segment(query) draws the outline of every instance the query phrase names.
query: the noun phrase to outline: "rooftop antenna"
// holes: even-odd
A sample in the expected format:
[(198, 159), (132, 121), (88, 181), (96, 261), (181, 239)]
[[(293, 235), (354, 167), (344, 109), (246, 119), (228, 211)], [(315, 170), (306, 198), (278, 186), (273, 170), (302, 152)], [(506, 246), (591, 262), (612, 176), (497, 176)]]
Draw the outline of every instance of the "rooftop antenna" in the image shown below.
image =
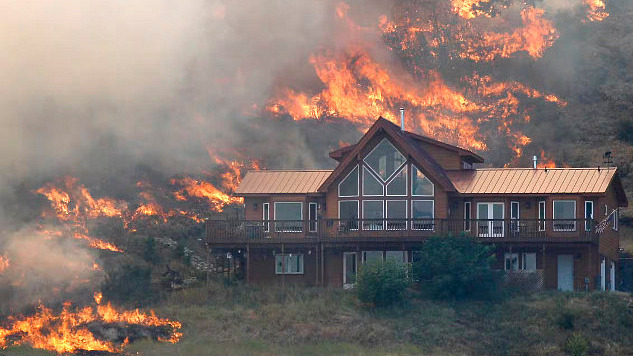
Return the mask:
[(404, 133), (405, 129), (405, 110), (402, 106), (400, 109), (401, 119), (401, 129)]
[(606, 151), (603, 155), (603, 164), (607, 167), (611, 167), (613, 166), (613, 162), (612, 153), (611, 151)]

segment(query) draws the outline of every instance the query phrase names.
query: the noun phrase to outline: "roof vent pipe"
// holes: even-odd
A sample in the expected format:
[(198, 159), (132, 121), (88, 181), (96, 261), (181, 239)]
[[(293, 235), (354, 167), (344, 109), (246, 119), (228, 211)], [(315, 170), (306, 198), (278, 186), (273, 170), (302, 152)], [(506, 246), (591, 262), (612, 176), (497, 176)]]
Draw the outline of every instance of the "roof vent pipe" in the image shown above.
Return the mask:
[(400, 109), (401, 119), (401, 129), (404, 133), (405, 129), (405, 109), (401, 107)]
[(536, 169), (537, 169), (537, 157), (535, 154), (533, 157), (533, 168)]

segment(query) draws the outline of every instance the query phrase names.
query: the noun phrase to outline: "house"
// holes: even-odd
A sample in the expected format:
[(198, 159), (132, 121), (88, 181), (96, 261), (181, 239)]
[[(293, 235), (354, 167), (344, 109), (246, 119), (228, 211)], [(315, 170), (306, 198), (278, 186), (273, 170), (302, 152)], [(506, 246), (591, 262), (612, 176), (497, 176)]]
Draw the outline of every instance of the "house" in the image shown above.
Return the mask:
[(470, 151), (404, 130), (380, 117), (357, 143), (331, 152), (330, 157), (339, 162), (335, 170), (249, 171), (235, 193), (245, 198), (244, 219), (207, 221), (207, 244), (214, 253), (221, 253), (233, 259), (233, 265), (247, 282), (349, 287), (360, 264), (368, 260), (391, 258), (404, 262), (414, 261), (420, 256), (416, 253), (429, 237), (466, 234), (495, 246), (499, 268), (507, 271), (507, 275), (532, 276), (540, 288), (566, 290), (615, 289), (619, 245), (618, 228), (618, 210), (629, 205), (615, 167), (582, 168), (473, 168), (484, 162), (483, 158)]

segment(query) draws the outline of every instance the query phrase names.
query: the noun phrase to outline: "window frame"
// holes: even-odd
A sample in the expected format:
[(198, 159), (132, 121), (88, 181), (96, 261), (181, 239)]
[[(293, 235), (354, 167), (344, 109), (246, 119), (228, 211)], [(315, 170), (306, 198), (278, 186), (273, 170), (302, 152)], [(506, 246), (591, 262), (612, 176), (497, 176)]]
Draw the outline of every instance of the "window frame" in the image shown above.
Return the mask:
[[(545, 231), (546, 229), (546, 202), (545, 200), (541, 200), (538, 204), (538, 208), (539, 226), (538, 230), (541, 231)], [(541, 217), (541, 213), (542, 211), (542, 215)]]
[[(510, 231), (516, 233), (520, 231), (519, 220), (520, 222), (520, 202), (518, 201), (511, 201), (510, 204)], [(514, 208), (516, 205), (516, 216), (513, 216)]]
[[(363, 157), (363, 164), (365, 165), (384, 183), (388, 182), (397, 172), (399, 172), (402, 167), (407, 165), (407, 158), (398, 148), (394, 146), (388, 138), (384, 137), (372, 150)], [(367, 161), (367, 157), (368, 157), (379, 147), (384, 140), (396, 151), (404, 158), (404, 162), (394, 170), (394, 172), (383, 180), (379, 173), (375, 171)]]
[(356, 252), (343, 252), (343, 284), (344, 288), (351, 288), (355, 283), (355, 281), (348, 281), (347, 278), (347, 256), (354, 256), (354, 277), (356, 277), (358, 272), (358, 267), (359, 263), (358, 258), (358, 253)]
[[(368, 199), (362, 201), (362, 217), (363, 223), (361, 224), (363, 230), (372, 231), (378, 231), (385, 230), (385, 200), (374, 200)], [(382, 208), (382, 217), (374, 219), (372, 218), (367, 218), (365, 215), (366, 210), (365, 207), (365, 203), (372, 203), (375, 202), (379, 202)], [(371, 220), (371, 222), (367, 222), (366, 220)], [(379, 224), (376, 224), (378, 221), (379, 220)], [(372, 226), (376, 228), (371, 228)], [(367, 228), (368, 225), (370, 228)]]
[(271, 203), (267, 202), (266, 203), (262, 203), (262, 218), (263, 222), (264, 232), (270, 232), (270, 204)]
[[(520, 270), (521, 264), (520, 266), (519, 259), (519, 254), (517, 253), (513, 253), (507, 252), (505, 253), (504, 254), (504, 271), (516, 271)], [(516, 256), (516, 270), (515, 268), (508, 268), (508, 257), (510, 257), (510, 259), (511, 267), (513, 267), (512, 261)]]
[[(386, 184), (382, 182), (381, 182), (380, 178), (377, 178), (376, 175), (369, 170), (366, 165), (363, 165), (363, 169), (362, 184), (363, 182), (362, 196), (371, 197), (381, 197), (385, 196), (386, 192)], [(382, 193), (378, 195), (366, 194), (365, 191), (365, 174), (369, 174), (370, 176), (376, 180), (381, 187), (382, 191)]]
[[(592, 228), (594, 217), (595, 212), (594, 209), (594, 202), (591, 200), (587, 200), (584, 202), (584, 206), (585, 212), (584, 210), (585, 227), (585, 231), (588, 232), (592, 230)], [(587, 205), (591, 205), (591, 207), (590, 214), (588, 214), (589, 210)]]
[[(275, 254), (275, 275), (301, 275), (305, 274), (305, 263), (304, 254), (300, 254), (286, 253), (282, 254)], [(277, 268), (278, 266), (278, 258), (287, 258), (289, 259), (297, 255), (298, 264), (299, 262), (300, 271), (293, 272), (288, 270), (290, 264), (285, 260), (282, 262), (281, 271)], [(284, 268), (287, 271), (283, 271)]]
[[(278, 202), (274, 202), (274, 210), (273, 219), (275, 222), (275, 232), (294, 233), (302, 233), (304, 228), (302, 223), (303, 221), (303, 202), (297, 201), (280, 201)], [(277, 209), (277, 204), (300, 204), (300, 219), (296, 220), (278, 220), (277, 217), (278, 207)], [(301, 225), (298, 230), (287, 229), (282, 226), (280, 231), (277, 227), (277, 224), (281, 221), (285, 221), (296, 222)]]
[[(405, 160), (405, 163), (400, 169), (396, 171), (392, 177), (390, 177), (390, 179), (384, 183), (384, 195), (390, 197), (406, 197), (408, 194), (408, 166), (409, 166)], [(393, 183), (396, 177), (400, 172), (404, 172), (404, 178), (405, 182), (404, 184), (405, 190), (404, 194), (389, 194), (389, 192), (388, 188), (391, 183)]]
[[(408, 201), (405, 199), (388, 199), (386, 200), (385, 201), (385, 205), (384, 214), (386, 222), (385, 226), (386, 230), (393, 231), (398, 231), (407, 230), (408, 226)], [(389, 219), (399, 219), (397, 218), (389, 218), (388, 213), (389, 215), (389, 202), (403, 202), (405, 207), (404, 228), (389, 228)]]
[[(561, 199), (557, 200), (552, 200), (552, 220), (553, 222), (552, 227), (553, 231), (560, 232), (570, 232), (577, 231), (577, 204), (576, 200), (566, 199)], [(574, 215), (573, 219), (567, 219), (563, 218), (559, 219), (556, 218), (556, 210), (555, 206), (557, 202), (560, 203), (566, 203), (573, 202), (573, 209)], [(557, 227), (556, 220), (569, 221), (573, 221), (573, 228), (571, 229)]]
[[(308, 205), (308, 232), (317, 232), (318, 230), (318, 203), (314, 202), (309, 202)], [(314, 206), (314, 216), (312, 220), (311, 218), (312, 206), (313, 208)]]
[[(435, 190), (434, 188), (435, 184), (414, 164), (411, 164), (411, 178), (410, 182), (411, 186), (411, 196), (414, 197), (434, 197)], [(424, 195), (414, 194), (414, 190), (415, 192), (413, 185), (416, 178), (417, 180), (417, 174), (418, 173), (414, 174), (414, 169), (417, 171), (422, 172), (422, 173), (427, 180), (431, 183), (432, 190), (431, 195)]]
[[(412, 225), (411, 223), (411, 230), (426, 231), (434, 231), (435, 229), (435, 203), (434, 199), (411, 199), (411, 205), (410, 212)], [(413, 206), (415, 202), (431, 202), (432, 204), (432, 213), (431, 224), (431, 228), (416, 228), (415, 221), (416, 219), (413, 215), (414, 210)], [(430, 220), (428, 219), (420, 218), (419, 220), (423, 221), (426, 220)]]
[[(536, 265), (537, 258), (537, 254), (534, 252), (525, 252), (521, 253), (521, 259), (519, 269), (525, 271), (536, 271), (537, 269), (537, 263)], [(527, 269), (527, 256), (529, 255), (533, 255), (534, 257), (534, 269)]]
[[(358, 197), (360, 194), (360, 173), (359, 166), (358, 164), (338, 183), (337, 190), (338, 196), (339, 198), (352, 197)], [(357, 184), (356, 195), (341, 195), (341, 191), (340, 185), (356, 170), (358, 174), (357, 179)]]
[(339, 225), (341, 224), (341, 220), (343, 220), (341, 217), (341, 203), (355, 202), (357, 207), (357, 216), (355, 220), (356, 222), (356, 226), (357, 227), (348, 229), (351, 231), (355, 231), (359, 230), (359, 224), (360, 208), (360, 204), (358, 199), (352, 199), (348, 200), (339, 200), (338, 203), (338, 215)]

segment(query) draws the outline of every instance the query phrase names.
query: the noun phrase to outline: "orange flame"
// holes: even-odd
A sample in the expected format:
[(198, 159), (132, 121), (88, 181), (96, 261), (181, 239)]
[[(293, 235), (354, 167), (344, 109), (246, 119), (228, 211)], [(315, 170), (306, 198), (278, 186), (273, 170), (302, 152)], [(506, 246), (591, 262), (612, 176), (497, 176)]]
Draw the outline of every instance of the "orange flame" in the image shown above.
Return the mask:
[(5, 255), (0, 255), (0, 273), (2, 273), (7, 269), (9, 268), (10, 264), (10, 259)]
[(452, 0), (453, 11), (463, 18), (467, 19), (471, 19), (481, 15), (485, 15), (485, 12), (475, 9), (474, 10), (475, 5), (479, 5), (481, 3), (485, 3), (491, 0)]
[(156, 317), (152, 310), (149, 315), (141, 312), (137, 309), (133, 311), (118, 311), (108, 303), (106, 306), (100, 305), (102, 297), (101, 293), (95, 293), (96, 308), (86, 307), (79, 309), (74, 309), (69, 301), (65, 303), (61, 312), (57, 315), (50, 309), (40, 305), (36, 313), (31, 316), (9, 316), (5, 327), (0, 327), (0, 348), (6, 348), (10, 346), (28, 344), (35, 348), (43, 349), (63, 353), (71, 353), (79, 351), (94, 351), (121, 352), (123, 347), (127, 344), (127, 339), (122, 343), (116, 346), (113, 342), (100, 340), (88, 329), (88, 324), (96, 322), (105, 323), (123, 323), (151, 327), (164, 327), (169, 329), (169, 337), (163, 341), (178, 342), (182, 335), (178, 330), (182, 327), (179, 322)]
[(605, 4), (603, 0), (584, 0), (584, 3), (587, 8), (587, 20), (592, 21), (601, 21), (608, 17), (609, 13), (606, 10)]
[(234, 203), (243, 203), (243, 198), (231, 196), (219, 190), (212, 184), (203, 180), (197, 180), (190, 177), (186, 177), (181, 179), (172, 179), (170, 184), (181, 186), (181, 189), (173, 193), (176, 199), (182, 201), (186, 201), (187, 197), (193, 197), (205, 199), (207, 200), (212, 210), (219, 211), (226, 205)]
[(544, 151), (540, 149), (540, 158), (537, 164), (538, 169), (539, 168), (556, 168), (556, 164), (555, 161), (547, 157), (546, 156)]

